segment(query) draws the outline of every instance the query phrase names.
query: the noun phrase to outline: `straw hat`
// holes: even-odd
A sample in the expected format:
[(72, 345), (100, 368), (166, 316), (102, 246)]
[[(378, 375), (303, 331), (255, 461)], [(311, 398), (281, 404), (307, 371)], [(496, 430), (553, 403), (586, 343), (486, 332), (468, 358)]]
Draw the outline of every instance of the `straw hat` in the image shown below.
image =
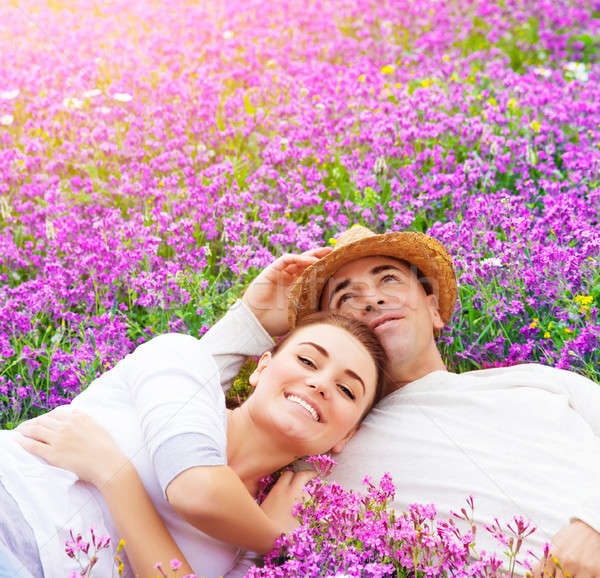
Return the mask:
[(290, 327), (294, 328), (298, 319), (319, 310), (319, 303), (324, 289), (329, 279), (342, 267), (352, 261), (369, 256), (385, 256), (405, 261), (418, 268), (427, 279), (439, 302), (439, 314), (446, 325), (452, 316), (457, 297), (457, 287), (451, 257), (440, 242), (422, 233), (414, 232), (398, 232), (383, 234), (376, 234), (362, 226), (357, 225), (340, 234), (333, 251), (306, 269), (292, 287), (288, 300), (288, 314)]

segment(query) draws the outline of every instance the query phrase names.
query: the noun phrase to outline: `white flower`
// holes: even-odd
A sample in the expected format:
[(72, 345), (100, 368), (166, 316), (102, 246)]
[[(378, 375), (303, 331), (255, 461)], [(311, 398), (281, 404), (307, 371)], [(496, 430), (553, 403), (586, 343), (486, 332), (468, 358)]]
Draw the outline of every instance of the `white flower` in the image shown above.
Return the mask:
[(0, 99), (7, 100), (12, 100), (16, 98), (20, 93), (20, 91), (17, 87), (17, 89), (10, 90), (0, 91)]
[(48, 219), (46, 219), (45, 226), (46, 233), (46, 237), (50, 240), (54, 240), (56, 238), (56, 234), (54, 226), (52, 221)]
[(575, 80), (582, 82), (588, 82), (589, 76), (584, 63), (576, 62), (569, 62), (564, 66), (564, 70), (572, 75)]
[(83, 102), (81, 99), (73, 97), (67, 97), (63, 99), (63, 106), (68, 109), (78, 109), (82, 108), (83, 104)]
[(225, 40), (229, 40), (229, 39), (233, 38), (234, 34), (233, 31), (229, 30), (225, 30), (222, 35)]
[(85, 98), (89, 99), (94, 98), (102, 94), (102, 91), (99, 89), (92, 89), (84, 92), (82, 96)]
[(538, 161), (538, 157), (536, 152), (532, 145), (528, 142), (526, 146), (526, 162), (531, 165), (535, 165)]
[(485, 266), (486, 265), (490, 266), (491, 267), (501, 267), (502, 265), (501, 259), (496, 257), (490, 257), (492, 258), (488, 258), (481, 261), (481, 265)]
[(130, 94), (126, 93), (114, 93), (113, 95), (113, 99), (119, 102), (130, 102), (133, 98)]
[(388, 166), (384, 157), (381, 156), (376, 159), (373, 169), (373, 173), (377, 176), (384, 176), (388, 171)]
[(552, 72), (551, 70), (546, 68), (541, 67), (537, 67), (533, 69), (534, 73), (535, 73), (544, 78), (548, 78), (551, 76)]
[(5, 114), (1, 116), (0, 117), (0, 125), (7, 126), (12, 125), (14, 121), (14, 119), (13, 115), (9, 114)]
[(101, 114), (106, 114), (110, 113), (111, 109), (110, 108), (105, 106), (102, 106), (98, 109)]

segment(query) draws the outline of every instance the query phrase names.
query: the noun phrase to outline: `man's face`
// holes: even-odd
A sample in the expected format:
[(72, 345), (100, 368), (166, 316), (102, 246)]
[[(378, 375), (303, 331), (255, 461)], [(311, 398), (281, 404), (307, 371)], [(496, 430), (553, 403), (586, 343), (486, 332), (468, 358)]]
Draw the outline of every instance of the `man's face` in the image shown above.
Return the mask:
[(410, 364), (426, 358), (436, 347), (433, 333), (435, 329), (440, 330), (444, 325), (439, 314), (437, 300), (434, 295), (428, 295), (414, 273), (407, 265), (395, 259), (387, 257), (367, 257), (352, 262), (339, 269), (327, 284), (321, 298), (320, 306), (321, 310), (330, 310), (363, 321), (371, 327), (379, 338), (388, 356), (391, 369), (397, 364)]

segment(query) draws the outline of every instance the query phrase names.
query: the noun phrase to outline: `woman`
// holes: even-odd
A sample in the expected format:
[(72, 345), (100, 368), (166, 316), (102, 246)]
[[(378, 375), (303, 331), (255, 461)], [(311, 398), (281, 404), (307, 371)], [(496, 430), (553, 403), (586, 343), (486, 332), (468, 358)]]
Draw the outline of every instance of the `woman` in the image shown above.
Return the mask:
[[(234, 563), (240, 547), (266, 553), (279, 535), (295, 526), (290, 510), (309, 474), (286, 474), (260, 508), (254, 500), (261, 478), (304, 455), (341, 450), (380, 393), (385, 354), (376, 338), (365, 325), (336, 315), (320, 314), (309, 318), (272, 351), (264, 354), (250, 380), (256, 391), (240, 408), (227, 413), (215, 363), (197, 339), (180, 335), (166, 335), (154, 339), (139, 348), (79, 396), (72, 405), (86, 415), (58, 410), (20, 425), (21, 443), (30, 451), (50, 462), (54, 467), (24, 452), (15, 442), (18, 432), (0, 439), (1, 450), (7, 457), (1, 471), (6, 493), (16, 499), (26, 521), (32, 528), (46, 575), (65, 575), (74, 568), (55, 542), (72, 528), (83, 533), (91, 524), (101, 527), (96, 532), (125, 537), (128, 558), (136, 574), (151, 574), (155, 562), (186, 558), (192, 570), (207, 577), (224, 575)], [(110, 569), (107, 555), (97, 568), (97, 576), (109, 575)], [(108, 426), (111, 436), (105, 436), (89, 415)], [(42, 504), (39, 496), (42, 484), (51, 501)], [(93, 401), (102, 399), (102, 411), (95, 414)], [(35, 560), (29, 562), (32, 573), (36, 576)]]

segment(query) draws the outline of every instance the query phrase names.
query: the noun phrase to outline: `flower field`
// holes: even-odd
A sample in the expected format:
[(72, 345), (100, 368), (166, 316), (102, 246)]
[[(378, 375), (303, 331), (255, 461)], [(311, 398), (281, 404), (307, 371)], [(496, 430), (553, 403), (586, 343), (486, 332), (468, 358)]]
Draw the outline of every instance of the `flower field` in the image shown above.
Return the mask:
[(167, 330), (201, 335), (241, 293), (245, 285), (278, 254), (324, 245), (338, 232), (357, 222), (376, 230), (423, 230), (443, 242), (454, 255), (461, 301), (452, 326), (441, 335), (441, 348), (450, 369), (458, 371), (530, 360), (572, 369), (600, 382), (600, 64), (600, 3), (596, 0), (471, 0), (464, 2), (385, 0), (174, 1), (14, 0), (0, 4), (0, 409), (4, 428), (65, 402), (142, 341)]

